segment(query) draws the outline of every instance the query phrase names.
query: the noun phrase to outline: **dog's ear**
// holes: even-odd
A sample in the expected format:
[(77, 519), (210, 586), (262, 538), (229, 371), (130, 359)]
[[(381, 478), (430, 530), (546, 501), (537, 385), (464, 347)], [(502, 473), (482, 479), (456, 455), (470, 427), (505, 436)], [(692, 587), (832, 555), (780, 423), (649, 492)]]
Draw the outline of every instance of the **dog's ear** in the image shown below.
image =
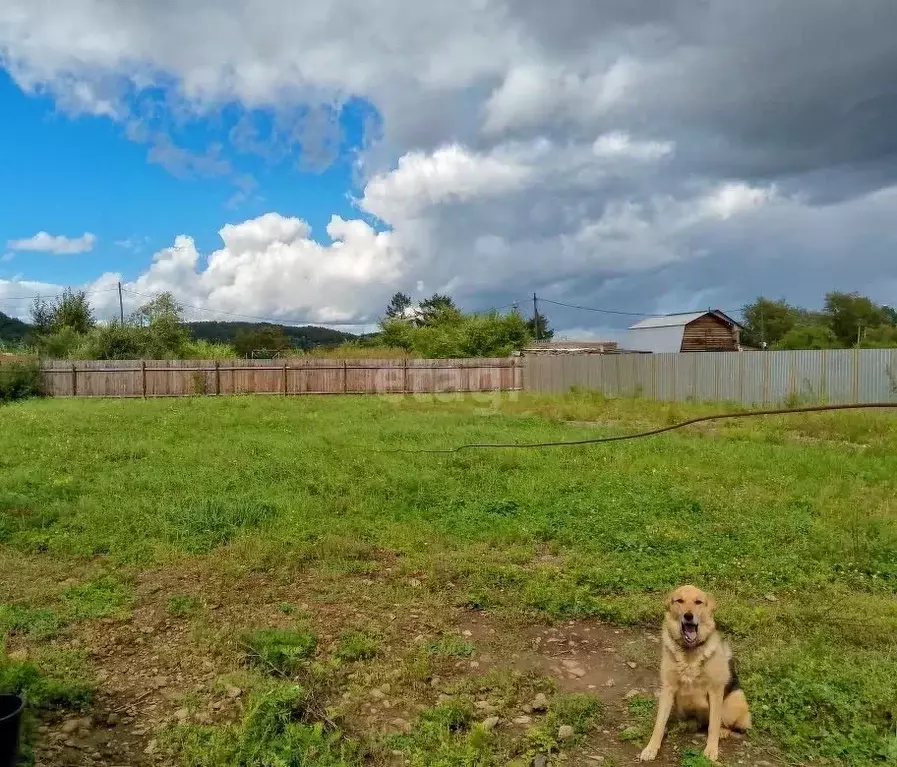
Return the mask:
[(717, 603), (715, 599), (712, 595), (708, 594), (707, 597), (707, 605), (708, 611), (712, 614), (714, 613), (717, 607)]

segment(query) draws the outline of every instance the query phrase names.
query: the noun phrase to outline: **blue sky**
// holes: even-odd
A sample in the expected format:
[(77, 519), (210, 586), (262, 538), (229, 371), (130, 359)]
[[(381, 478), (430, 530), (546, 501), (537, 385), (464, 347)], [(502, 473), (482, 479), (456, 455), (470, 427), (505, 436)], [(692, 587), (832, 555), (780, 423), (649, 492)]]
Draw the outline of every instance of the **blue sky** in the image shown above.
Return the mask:
[[(104, 116), (71, 115), (59, 110), (51, 96), (25, 93), (0, 69), (0, 132), (0, 165), (6, 182), (0, 186), (0, 244), (28, 238), (40, 231), (74, 238), (90, 231), (98, 238), (92, 252), (64, 255), (6, 250), (7, 259), (0, 263), (0, 280), (19, 275), (46, 283), (79, 285), (105, 272), (117, 272), (130, 281), (146, 268), (154, 251), (170, 245), (177, 234), (189, 232), (203, 254), (222, 247), (218, 231), (224, 224), (241, 222), (271, 210), (306, 220), (312, 228), (312, 239), (329, 242), (325, 228), (333, 213), (352, 219), (360, 214), (349, 198), (354, 191), (352, 161), (362, 140), (363, 122), (373, 111), (363, 102), (352, 102), (340, 112), (341, 147), (328, 168), (316, 169), (302, 168), (302, 152), (292, 147), (289, 157), (267, 157), (234, 147), (228, 135), (247, 113), (235, 106), (218, 110), (211, 116), (193, 119), (187, 127), (166, 126), (166, 135), (180, 148), (201, 155), (211, 146), (221, 145), (220, 159), (232, 166), (227, 172), (179, 171), (152, 161), (150, 145), (129, 139), (125, 126)], [(265, 136), (273, 119), (268, 112), (249, 114)]]

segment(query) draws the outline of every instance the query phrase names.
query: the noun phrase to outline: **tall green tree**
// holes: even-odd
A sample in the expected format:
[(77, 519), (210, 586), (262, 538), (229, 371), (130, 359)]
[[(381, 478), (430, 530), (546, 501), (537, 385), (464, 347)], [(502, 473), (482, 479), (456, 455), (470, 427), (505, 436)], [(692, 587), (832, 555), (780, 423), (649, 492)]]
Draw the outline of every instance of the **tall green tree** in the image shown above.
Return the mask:
[(409, 295), (401, 292), (396, 292), (392, 297), (386, 309), (385, 316), (388, 318), (402, 318), (406, 316), (407, 312), (412, 306), (412, 300)]
[(451, 297), (443, 294), (435, 293), (430, 297), (420, 302), (418, 313), (418, 323), (423, 326), (431, 326), (441, 324), (450, 324), (460, 320), (461, 314)]
[(890, 314), (870, 299), (857, 293), (831, 292), (825, 296), (824, 311), (828, 316), (831, 328), (835, 335), (843, 346), (853, 346), (861, 343), (864, 333), (881, 326), (892, 324)]
[(31, 309), (32, 322), (38, 333), (42, 335), (67, 329), (80, 334), (88, 333), (96, 324), (96, 320), (85, 291), (74, 291), (70, 288), (66, 288), (51, 304), (37, 297), (33, 303)]
[(801, 310), (791, 305), (784, 300), (774, 300), (758, 296), (756, 300), (744, 306), (742, 312), (744, 320), (744, 329), (741, 335), (742, 340), (746, 345), (759, 347), (764, 340), (770, 346), (777, 344), (801, 321)]
[(171, 357), (180, 357), (183, 349), (191, 336), (182, 321), (183, 308), (170, 292), (165, 292), (139, 307), (135, 314), (135, 318), (146, 331), (144, 357), (160, 359)]
[(538, 340), (551, 340), (554, 335), (554, 331), (550, 326), (549, 320), (543, 313), (539, 312), (535, 317), (531, 318), (526, 322), (529, 334), (534, 338)]

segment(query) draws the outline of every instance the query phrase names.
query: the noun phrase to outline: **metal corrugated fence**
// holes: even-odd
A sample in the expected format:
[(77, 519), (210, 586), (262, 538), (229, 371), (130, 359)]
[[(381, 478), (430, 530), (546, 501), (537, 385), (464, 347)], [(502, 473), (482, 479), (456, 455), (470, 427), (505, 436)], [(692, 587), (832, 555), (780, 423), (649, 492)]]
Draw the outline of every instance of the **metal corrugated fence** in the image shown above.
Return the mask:
[(610, 396), (642, 396), (650, 399), (678, 401), (733, 401), (748, 404), (777, 404), (796, 399), (807, 402), (856, 403), (879, 401), (897, 401), (897, 349), (855, 349), (845, 350), (785, 351), (710, 353), (622, 354), (544, 357), (534, 356), (525, 358), (524, 390), (539, 393), (563, 393), (574, 387), (596, 390)]

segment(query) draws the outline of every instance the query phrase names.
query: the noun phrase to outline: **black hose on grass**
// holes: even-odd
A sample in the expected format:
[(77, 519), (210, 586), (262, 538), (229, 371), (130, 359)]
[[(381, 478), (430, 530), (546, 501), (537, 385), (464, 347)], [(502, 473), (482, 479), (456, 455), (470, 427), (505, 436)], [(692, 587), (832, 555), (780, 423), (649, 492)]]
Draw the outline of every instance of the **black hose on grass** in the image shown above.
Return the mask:
[(689, 419), (671, 425), (633, 434), (565, 441), (558, 441), (531, 443), (470, 443), (451, 448), (412, 449), (408, 448), (389, 449), (375, 451), (389, 453), (449, 454), (468, 449), (510, 448), (514, 449), (576, 446), (621, 441), (650, 437), (698, 423), (723, 419), (807, 413), (842, 410), (873, 409), (897, 409), (897, 402), (877, 402), (875, 403), (826, 405), (747, 411), (717, 414)]

